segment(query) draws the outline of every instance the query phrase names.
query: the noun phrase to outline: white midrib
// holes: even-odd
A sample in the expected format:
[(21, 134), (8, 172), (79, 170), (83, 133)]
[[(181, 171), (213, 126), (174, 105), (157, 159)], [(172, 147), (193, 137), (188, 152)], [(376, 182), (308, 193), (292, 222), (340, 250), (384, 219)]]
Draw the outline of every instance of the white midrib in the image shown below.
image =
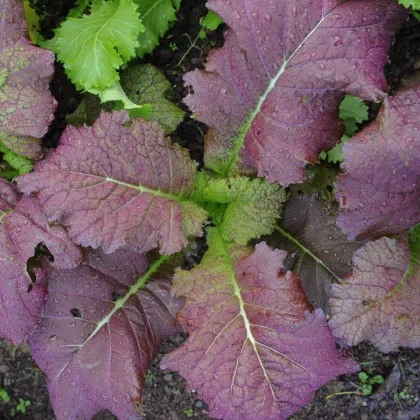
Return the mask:
[[(173, 257), (173, 256), (161, 256), (157, 261), (150, 265), (150, 266), (146, 273), (139, 278), (136, 283), (132, 286), (124, 297), (120, 299), (115, 302), (114, 307), (108, 314), (99, 321), (98, 321), (94, 330), (82, 344), (69, 345), (68, 347), (73, 347), (78, 348), (77, 352), (84, 347), (102, 328), (110, 322), (112, 318), (118, 311), (122, 309), (130, 298), (134, 295), (142, 288), (143, 288), (153, 275), (159, 268)], [(60, 370), (56, 377), (59, 378), (71, 360), (71, 358)]]
[[(252, 123), (256, 117), (260, 112), (263, 105), (268, 96), (275, 87), (280, 77), (284, 74), (289, 63), (304, 44), (316, 31), (322, 24), (329, 15), (333, 12), (334, 8), (328, 14), (324, 16), (312, 30), (297, 47), (291, 55), (283, 64), (279, 71), (274, 78), (270, 78), (271, 80), (269, 85), (264, 93), (260, 98), (254, 110), (250, 115), (245, 123), (242, 128), (240, 137), (237, 139), (235, 148), (231, 159), (228, 166), (226, 175), (230, 174), (233, 166), (235, 165), (238, 159), (240, 151), (244, 145), (246, 135), (251, 127)], [(283, 40), (284, 43), (287, 40)], [(258, 46), (256, 46), (256, 47), (258, 51)]]
[(149, 193), (154, 195), (155, 196), (161, 197), (166, 199), (180, 202), (184, 201), (183, 197), (182, 196), (178, 196), (168, 193), (163, 192), (159, 190), (155, 190), (141, 185), (135, 185), (127, 183), (107, 177), (106, 179), (105, 177), (105, 182), (110, 182), (114, 183), (133, 189), (140, 191), (142, 193)]
[[(224, 257), (227, 264), (229, 277), (230, 282), (234, 291), (234, 295), (238, 300), (240, 309), (239, 314), (243, 319), (246, 331), (247, 338), (250, 342), (253, 347), (254, 351), (256, 355), (266, 380), (269, 385), (273, 398), (277, 401), (273, 385), (267, 372), (264, 365), (258, 350), (258, 344), (253, 335), (251, 328), (251, 324), (249, 321), (248, 316), (245, 309), (245, 304), (242, 297), (240, 288), (238, 283), (236, 279), (236, 275), (233, 266), (233, 262), (229, 253), (226, 242), (222, 239), (223, 243), (223, 247)], [(246, 339), (244, 343), (245, 345)]]

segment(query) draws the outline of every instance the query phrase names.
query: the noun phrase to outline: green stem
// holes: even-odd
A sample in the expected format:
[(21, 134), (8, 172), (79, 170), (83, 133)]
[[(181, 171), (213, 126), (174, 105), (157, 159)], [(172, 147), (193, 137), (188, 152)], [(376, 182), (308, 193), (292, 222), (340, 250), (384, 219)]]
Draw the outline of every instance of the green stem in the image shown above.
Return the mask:
[(318, 264), (321, 266), (337, 280), (341, 283), (341, 278), (336, 275), (332, 270), (325, 265), (323, 261), (318, 258), (308, 249), (304, 246), (291, 235), (287, 232), (277, 225), (276, 224), (275, 228), (281, 235), (293, 243), (299, 248), (306, 254), (310, 257)]
[(192, 43), (190, 39), (190, 44), (191, 44), (189, 48), (186, 52), (181, 58), (180, 60), (175, 67), (176, 68), (180, 66), (184, 60), (189, 54), (196, 45), (197, 43), (200, 38), (200, 33), (199, 33), (196, 38)]
[(335, 396), (346, 395), (355, 395), (366, 396), (366, 395), (358, 391), (344, 391), (346, 392), (341, 392), (333, 394), (331, 394), (325, 397), (326, 400), (328, 400)]
[(169, 256), (161, 256), (159, 259), (149, 266), (149, 268), (145, 274), (138, 279), (136, 283), (132, 286), (124, 297), (116, 301), (113, 309), (103, 318), (98, 322), (95, 329), (89, 336), (86, 340), (80, 347), (82, 347), (93, 337), (99, 332), (101, 328), (109, 322), (115, 314), (118, 311), (123, 308), (131, 296), (135, 295), (139, 290), (143, 288), (146, 284), (158, 270), (159, 268), (170, 260), (175, 256), (173, 255)]

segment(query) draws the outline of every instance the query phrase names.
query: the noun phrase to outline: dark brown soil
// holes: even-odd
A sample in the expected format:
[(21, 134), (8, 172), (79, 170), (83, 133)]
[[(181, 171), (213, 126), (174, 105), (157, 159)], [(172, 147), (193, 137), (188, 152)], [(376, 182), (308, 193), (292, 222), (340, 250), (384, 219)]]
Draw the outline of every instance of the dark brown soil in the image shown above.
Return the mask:
[[(363, 344), (348, 350), (360, 364), (362, 369), (371, 376), (380, 375), (387, 379), (395, 367), (400, 373), (400, 380), (390, 384), (390, 389), (376, 398), (357, 394), (360, 384), (357, 374), (342, 376), (320, 389), (311, 403), (292, 418), (296, 420), (323, 419), (327, 420), (352, 418), (359, 420), (393, 419), (404, 420), (420, 417), (420, 350), (405, 350), (385, 356), (370, 345)], [(223, 28), (203, 40), (198, 41), (197, 45), (178, 67), (176, 65), (190, 46), (189, 38), (194, 40), (200, 30), (199, 19), (206, 14), (205, 0), (183, 0), (177, 22), (151, 58), (145, 57), (164, 72), (175, 87), (178, 103), (187, 92), (182, 82), (184, 72), (202, 66), (211, 44), (221, 45), (223, 41)], [(13, 419), (24, 419), (45, 420), (54, 419), (43, 374), (31, 359), (27, 346), (13, 346), (5, 341), (0, 341), (0, 390), (6, 390), (12, 400), (6, 404), (0, 400), (0, 419), (11, 419), (10, 410), (16, 407), (20, 399), (31, 401), (31, 405), (26, 408), (26, 414), (17, 413)], [(150, 369), (143, 397), (143, 408), (146, 420), (208, 419), (206, 405), (200, 401), (195, 393), (185, 390), (185, 382), (177, 373), (161, 371), (158, 366), (161, 357), (181, 344), (186, 337), (179, 335), (164, 343), (159, 357)], [(401, 85), (403, 80), (420, 67), (420, 23), (411, 18), (398, 36), (391, 53), (391, 63), (386, 70), (392, 93)], [(56, 115), (56, 119), (44, 141), (46, 147), (55, 147), (65, 126), (65, 115), (74, 111), (82, 97), (73, 87), (64, 74), (61, 65), (57, 65), (57, 72), (51, 87), (60, 104)], [(203, 134), (206, 130), (205, 126), (190, 118), (186, 119), (173, 136), (174, 140), (187, 147), (195, 160), (201, 163), (203, 158)], [(45, 34), (49, 33), (71, 6), (72, 0), (38, 0), (40, 7), (45, 6), (48, 13), (43, 30)], [(103, 420), (116, 418), (108, 413), (102, 413), (95, 418)], [(377, 111), (377, 106), (372, 106), (372, 119)], [(174, 52), (170, 44), (178, 46)], [(344, 392), (351, 393), (337, 395)]]

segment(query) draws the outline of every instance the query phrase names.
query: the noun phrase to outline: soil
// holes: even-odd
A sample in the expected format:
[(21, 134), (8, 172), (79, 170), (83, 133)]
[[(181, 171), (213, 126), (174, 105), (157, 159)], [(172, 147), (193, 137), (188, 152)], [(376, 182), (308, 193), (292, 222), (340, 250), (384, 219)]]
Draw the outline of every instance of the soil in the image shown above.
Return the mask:
[[(381, 375), (386, 381), (384, 386), (374, 385), (372, 396), (359, 395), (361, 384), (357, 374), (339, 377), (320, 389), (313, 400), (297, 414), (292, 417), (296, 420), (323, 419), (327, 420), (352, 418), (361, 420), (392, 419), (404, 420), (420, 418), (420, 350), (403, 349), (399, 352), (386, 355), (379, 352), (371, 345), (362, 344), (347, 350), (370, 377)], [(183, 73), (201, 67), (211, 47), (222, 45), (224, 28), (209, 34), (205, 40), (198, 40), (195, 48), (177, 65), (201, 29), (199, 19), (206, 14), (205, 0), (183, 0), (177, 21), (151, 57), (146, 57), (145, 61), (151, 62), (164, 72), (176, 90), (176, 101), (186, 109), (181, 102), (187, 91), (182, 82)], [(27, 346), (14, 346), (3, 340), (0, 344), (0, 390), (6, 390), (11, 399), (7, 404), (0, 401), (0, 419), (25, 419), (44, 420), (55, 419), (50, 403), (44, 375), (32, 360)], [(187, 337), (179, 335), (168, 340), (163, 344), (158, 358), (150, 369), (143, 396), (143, 409), (146, 420), (208, 419), (206, 404), (200, 401), (194, 391), (186, 391), (184, 381), (177, 373), (160, 371), (158, 365), (163, 355), (179, 346)], [(405, 25), (398, 35), (390, 56), (391, 62), (386, 71), (392, 93), (401, 86), (406, 78), (420, 68), (420, 23), (412, 17)], [(74, 111), (82, 98), (65, 76), (62, 66), (57, 63), (56, 75), (50, 87), (59, 102), (55, 120), (44, 140), (45, 147), (55, 147), (66, 125), (65, 116)], [(174, 134), (173, 139), (189, 149), (192, 157), (201, 164), (203, 160), (203, 137), (207, 126), (187, 117)], [(75, 1), (69, 0), (37, 0), (36, 5), (47, 14), (42, 30), (45, 35), (50, 34)], [(30, 401), (25, 414), (17, 413), (13, 418), (9, 411), (16, 407), (20, 399)], [(102, 413), (96, 416), (96, 420), (116, 419), (109, 413)], [(371, 118), (375, 117), (379, 107), (371, 105)], [(198, 245), (198, 254), (202, 254), (204, 247), (203, 243)], [(197, 264), (197, 256), (192, 255), (190, 263)]]

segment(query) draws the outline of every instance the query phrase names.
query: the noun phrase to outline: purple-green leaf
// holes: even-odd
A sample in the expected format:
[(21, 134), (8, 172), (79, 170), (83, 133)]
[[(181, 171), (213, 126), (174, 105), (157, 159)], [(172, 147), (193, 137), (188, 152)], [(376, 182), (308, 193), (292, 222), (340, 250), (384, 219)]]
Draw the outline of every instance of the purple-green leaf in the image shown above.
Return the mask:
[(47, 131), (49, 125), (53, 119), (57, 103), (48, 90), (48, 84), (53, 77), (55, 56), (51, 51), (33, 46), (29, 40), (27, 24), (24, 18), (24, 10), (21, 0), (0, 0), (0, 140), (15, 153), (32, 159), (40, 157), (41, 153), (40, 140)]
[(389, 238), (385, 237), (368, 243), (356, 252), (353, 260), (354, 266), (352, 275), (347, 278), (341, 283), (333, 285), (330, 293), (331, 319), (329, 324), (334, 334), (351, 345), (355, 345), (363, 341), (369, 341), (381, 351), (386, 352), (397, 351), (399, 347), (420, 347), (420, 272), (419, 267), (420, 257), (419, 252), (410, 254), (406, 238)]
[(176, 296), (185, 296), (186, 304), (177, 317), (190, 335), (186, 343), (163, 359), (161, 367), (165, 369), (177, 370), (209, 405), (209, 415), (227, 420), (277, 420), (286, 419), (310, 400), (317, 389), (338, 375), (355, 371), (357, 367), (353, 361), (337, 349), (322, 310), (311, 311), (297, 274), (291, 272), (281, 273), (286, 252), (270, 248), (263, 242), (256, 246), (255, 250), (226, 243), (216, 229), (208, 229), (209, 249), (200, 265), (190, 271), (178, 271), (175, 276), (173, 290)]
[(179, 331), (174, 316), (181, 307), (180, 302), (170, 296), (170, 283), (166, 280), (155, 280), (151, 278), (168, 257), (162, 257), (148, 268), (148, 258), (130, 251), (118, 251), (110, 256), (94, 250), (88, 250), (85, 262), (74, 270), (62, 270), (48, 269), (49, 297), (39, 329), (30, 337), (30, 345), (35, 361), (48, 376), (48, 387), (55, 414), (58, 420), (77, 419), (89, 419), (102, 410), (108, 409), (121, 419), (140, 419), (141, 395), (148, 368), (156, 356), (163, 340)]
[(197, 170), (187, 151), (165, 138), (163, 130), (154, 122), (146, 122), (140, 119), (132, 120), (128, 126), (129, 117), (125, 111), (111, 113), (103, 113), (92, 127), (68, 127), (61, 138), (59, 147), (47, 158), (36, 166), (35, 172), (18, 178), (19, 188), (26, 193), (37, 193), (49, 221), (60, 221), (68, 229), (71, 239), (82, 246), (101, 247), (107, 254), (123, 247), (131, 247), (141, 253), (160, 246), (161, 254), (170, 254), (181, 250), (188, 243), (187, 236), (201, 236), (203, 226), (207, 219), (207, 213), (188, 199), (194, 189)]
[(330, 149), (339, 141), (345, 129), (339, 119), (339, 106), (346, 93), (374, 101), (383, 99), (388, 88), (383, 71), (394, 34), (409, 13), (394, 0), (349, 0), (316, 1), (298, 0), (289, 1), (271, 0), (262, 1), (242, 0), (209, 0), (208, 7), (219, 15), (230, 28), (223, 48), (214, 51), (207, 62), (205, 71), (197, 70), (185, 76), (186, 85), (192, 85), (194, 92), (184, 100), (197, 118), (211, 127), (206, 140), (206, 165), (225, 176), (238, 169), (249, 172), (249, 166), (257, 170), (259, 175), (286, 186), (304, 180), (304, 167), (307, 162), (316, 162), (320, 151)]

